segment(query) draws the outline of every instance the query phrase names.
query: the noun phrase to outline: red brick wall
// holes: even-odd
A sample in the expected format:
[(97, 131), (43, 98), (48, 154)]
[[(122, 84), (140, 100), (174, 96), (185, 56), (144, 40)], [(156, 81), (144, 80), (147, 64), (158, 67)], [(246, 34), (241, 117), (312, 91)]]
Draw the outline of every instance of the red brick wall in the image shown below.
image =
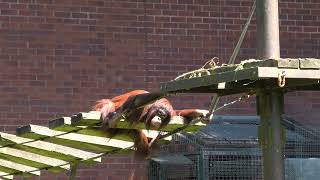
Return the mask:
[[(88, 111), (93, 102), (100, 98), (112, 96), (131, 89), (142, 89), (157, 90), (160, 82), (165, 82), (186, 71), (198, 68), (209, 59), (215, 56), (220, 58), (221, 63), (226, 62), (230, 56), (240, 34), (240, 30), (247, 18), (252, 4), (251, 0), (131, 0), (0, 0), (0, 7), (0, 123), (0, 131), (13, 132), (19, 126), (30, 123), (46, 125), (49, 120), (63, 115), (67, 116), (80, 111)], [(316, 0), (280, 0), (281, 53), (283, 57), (319, 57), (320, 35), (320, 3)], [(125, 164), (118, 163), (121, 168), (110, 168), (107, 160), (105, 165), (97, 165), (92, 168), (85, 168), (78, 173), (84, 179), (97, 179), (109, 173), (109, 178), (100, 179), (122, 179), (115, 177), (120, 174), (126, 180)], [(320, 98), (311, 93), (306, 96), (294, 92), (288, 98), (287, 104), (290, 112), (304, 111), (313, 108), (319, 108)], [(253, 20), (240, 52), (238, 60), (255, 57), (256, 42), (254, 20)], [(173, 98), (176, 107), (208, 107), (208, 95), (195, 96), (186, 95)], [(254, 100), (228, 108), (224, 113), (254, 114)], [(222, 98), (226, 102), (232, 98)]]

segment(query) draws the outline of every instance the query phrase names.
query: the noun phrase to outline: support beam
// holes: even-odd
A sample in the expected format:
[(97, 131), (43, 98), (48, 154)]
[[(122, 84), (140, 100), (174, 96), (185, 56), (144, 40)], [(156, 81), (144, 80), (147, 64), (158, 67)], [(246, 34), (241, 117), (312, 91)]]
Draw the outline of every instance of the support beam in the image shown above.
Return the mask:
[[(283, 145), (282, 141), (284, 137), (281, 136), (282, 132), (282, 127), (280, 123), (283, 105), (283, 92), (280, 90), (276, 90), (272, 89), (264, 90), (270, 86), (265, 81), (263, 89), (258, 95), (258, 110), (261, 117), (260, 135), (259, 139), (262, 145), (263, 157), (264, 179), (280, 180), (284, 180), (284, 166)], [(257, 28), (257, 43), (258, 47), (257, 51), (258, 59), (276, 59), (280, 58), (279, 28), (278, 0), (257, 0), (256, 14)]]
[(259, 114), (261, 118), (261, 124), (259, 128), (259, 139), (263, 154), (263, 169), (264, 179), (280, 180), (284, 180), (284, 160), (283, 151), (285, 138), (283, 129), (281, 125), (281, 118), (283, 106), (283, 93), (280, 91), (269, 91), (265, 90), (258, 95), (258, 104)]
[(69, 176), (69, 180), (75, 180), (76, 179), (76, 175), (78, 167), (78, 162), (76, 162), (72, 164), (71, 167), (70, 175)]

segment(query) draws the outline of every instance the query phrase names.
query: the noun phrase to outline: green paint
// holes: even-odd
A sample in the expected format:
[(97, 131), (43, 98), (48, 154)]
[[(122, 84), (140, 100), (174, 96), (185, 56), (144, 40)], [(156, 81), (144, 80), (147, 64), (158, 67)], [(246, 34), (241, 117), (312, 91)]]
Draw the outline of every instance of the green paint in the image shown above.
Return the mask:
[(89, 143), (85, 143), (76, 141), (69, 140), (57, 138), (55, 137), (45, 138), (46, 136), (40, 135), (33, 133), (26, 133), (20, 136), (27, 138), (34, 139), (44, 138), (44, 140), (44, 141), (49, 142), (56, 144), (67, 146), (78, 149), (86, 150), (94, 152), (101, 153), (105, 152), (112, 151), (119, 148), (116, 148), (108, 146), (98, 145)]
[[(61, 153), (50, 151), (48, 151), (40, 149), (27, 146), (23, 145), (11, 145), (13, 146), (9, 146), (12, 148), (37, 154), (49, 157), (66, 161), (70, 162), (74, 162), (78, 160), (80, 159), (78, 158), (70, 155), (66, 155)], [(1, 146), (5, 146), (11, 144), (16, 144), (13, 142), (11, 142), (7, 140), (1, 140), (0, 143)]]

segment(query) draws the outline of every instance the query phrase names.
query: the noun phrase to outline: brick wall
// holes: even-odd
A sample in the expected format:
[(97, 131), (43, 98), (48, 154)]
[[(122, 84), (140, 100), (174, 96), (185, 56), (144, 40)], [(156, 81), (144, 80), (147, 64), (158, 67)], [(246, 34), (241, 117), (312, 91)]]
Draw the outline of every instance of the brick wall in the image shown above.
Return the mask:
[[(49, 120), (63, 115), (67, 116), (80, 111), (87, 111), (96, 99), (112, 96), (131, 89), (142, 89), (157, 90), (160, 82), (165, 82), (182, 73), (199, 67), (209, 59), (216, 56), (220, 58), (221, 63), (225, 63), (230, 56), (240, 34), (240, 30), (249, 14), (252, 0), (119, 0), (115, 1), (107, 0), (0, 0), (0, 123), (0, 131), (13, 132), (19, 126), (30, 123), (46, 125)], [(316, 0), (280, 0), (281, 53), (283, 57), (319, 57), (320, 51), (320, 3)], [(81, 170), (78, 175), (85, 179), (126, 179), (129, 172), (125, 172), (127, 157), (125, 161), (116, 163), (118, 168), (111, 168), (108, 160), (103, 164)], [(301, 112), (320, 107), (320, 97), (312, 93), (305, 94), (297, 93), (291, 93), (287, 97), (288, 112)], [(172, 98), (176, 107), (208, 107), (208, 95), (183, 95)], [(237, 60), (255, 57), (256, 52), (255, 25), (253, 20)], [(221, 113), (255, 114), (254, 106), (254, 100), (229, 108)], [(223, 98), (222, 102), (228, 101), (233, 98)], [(144, 163), (137, 163), (140, 167), (145, 168)], [(60, 179), (60, 175), (52, 176)], [(123, 175), (117, 178), (119, 174)]]

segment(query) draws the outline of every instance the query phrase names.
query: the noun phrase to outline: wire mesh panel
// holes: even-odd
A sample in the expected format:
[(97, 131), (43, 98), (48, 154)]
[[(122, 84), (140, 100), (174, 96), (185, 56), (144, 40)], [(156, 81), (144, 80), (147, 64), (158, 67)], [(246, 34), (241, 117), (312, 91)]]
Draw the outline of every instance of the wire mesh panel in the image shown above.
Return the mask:
[[(182, 134), (173, 136), (173, 144), (167, 146), (165, 154), (189, 154), (191, 153), (199, 155), (187, 156), (190, 159), (194, 158), (191, 167), (168, 166), (152, 166), (154, 171), (158, 171), (156, 177), (161, 177), (163, 179), (190, 179), (194, 178), (193, 173), (198, 177), (194, 179), (213, 180), (263, 180), (263, 159), (262, 150), (259, 144), (258, 137), (259, 117), (251, 118), (233, 117), (237, 119), (229, 119), (221, 119), (199, 131), (196, 135), (186, 134)], [(319, 179), (320, 175), (320, 126), (314, 124), (311, 126), (304, 120), (296, 119), (292, 117), (284, 115), (281, 121), (284, 131), (285, 129), (284, 156), (283, 154), (285, 170), (284, 175), (286, 180), (308, 180)], [(159, 169), (154, 168), (159, 167)]]
[(294, 124), (291, 129), (291, 135), (288, 137), (285, 148), (285, 175), (286, 179), (291, 180), (300, 180), (319, 179), (320, 175), (320, 130), (317, 125), (309, 126), (303, 122), (298, 122), (291, 118), (287, 117), (283, 120), (288, 123)]
[(261, 154), (259, 150), (247, 149), (241, 149), (243, 150), (235, 149), (221, 149), (213, 150), (207, 149), (202, 151), (203, 165), (203, 179), (214, 180), (257, 180), (262, 179), (262, 173)]
[[(183, 162), (175, 157), (171, 156), (168, 158), (161, 157), (152, 159), (149, 164), (149, 173), (148, 171), (149, 180), (195, 180), (199, 179), (199, 172), (198, 174), (199, 168), (198, 170), (199, 155), (194, 154), (196, 155), (188, 155), (182, 156), (188, 160), (183, 160)], [(179, 155), (180, 157), (183, 155)]]

